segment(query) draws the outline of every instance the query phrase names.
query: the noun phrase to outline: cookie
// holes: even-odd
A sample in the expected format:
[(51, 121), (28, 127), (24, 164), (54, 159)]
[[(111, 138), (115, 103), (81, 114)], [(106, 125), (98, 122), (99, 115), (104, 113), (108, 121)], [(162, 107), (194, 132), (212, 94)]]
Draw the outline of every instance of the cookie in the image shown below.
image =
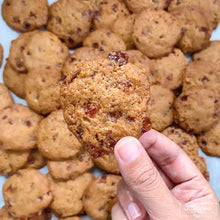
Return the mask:
[(74, 217), (61, 218), (58, 219), (60, 220), (83, 220), (81, 218), (77, 216), (72, 216)]
[(5, 0), (2, 4), (2, 16), (6, 23), (12, 28), (18, 31), (30, 31), (32, 30), (43, 26), (46, 25), (48, 18), (48, 5), (47, 0), (27, 0), (29, 1), (23, 0)]
[(79, 0), (59, 0), (55, 2), (49, 7), (49, 18), (47, 26), (47, 29), (55, 34), (61, 39), (64, 41), (67, 46), (72, 48), (73, 47), (78, 46), (85, 38), (89, 33), (89, 30), (91, 26), (91, 19), (90, 15), (89, 8), (83, 1)]
[(163, 57), (158, 59), (152, 60), (152, 64), (153, 68), (152, 73), (152, 83), (157, 84), (159, 84), (166, 88), (173, 90), (178, 89), (182, 84), (183, 73), (184, 73), (188, 63), (187, 59), (181, 51), (181, 50), (175, 48), (172, 52), (167, 55)]
[(39, 169), (46, 165), (46, 160), (40, 153), (36, 147), (35, 149), (33, 149), (31, 150), (26, 163), (25, 164), (24, 168), (32, 168)]
[(123, 137), (131, 135), (135, 137), (139, 137), (145, 129), (148, 130), (150, 126), (148, 122), (147, 103), (149, 99), (149, 83), (146, 76), (146, 72), (132, 64), (127, 63), (126, 54), (118, 51), (108, 57), (115, 60), (101, 60), (89, 61), (82, 63), (78, 63), (70, 74), (68, 74), (61, 87), (61, 101), (64, 111), (64, 116), (69, 128), (84, 145), (93, 157), (97, 158), (108, 152), (112, 152), (117, 141)]
[(106, 57), (103, 53), (96, 49), (91, 47), (81, 47), (77, 49), (76, 49), (73, 54), (71, 54), (65, 61), (62, 70), (63, 74), (66, 75), (70, 72), (72, 71), (72, 69), (76, 62), (82, 62), (91, 60), (102, 59), (106, 58)]
[(181, 26), (182, 34), (183, 32), (182, 37), (179, 41), (177, 45), (183, 52), (184, 53), (192, 53), (202, 49), (208, 45), (210, 37), (211, 37), (212, 30), (211, 25), (207, 11), (202, 8), (198, 7), (182, 7), (180, 8), (176, 8), (175, 10), (171, 11), (171, 14), (180, 22)]
[(219, 98), (220, 96), (220, 67), (213, 63), (208, 61), (195, 61), (193, 62), (187, 66), (185, 73), (183, 75), (183, 91), (186, 91), (194, 87), (201, 87), (213, 90)]
[(88, 152), (82, 149), (78, 154), (71, 158), (67, 160), (57, 161), (47, 161), (47, 165), (51, 175), (54, 179), (61, 179), (63, 180), (74, 179), (80, 175), (86, 172), (94, 166), (93, 160)]
[(83, 43), (83, 46), (88, 47), (92, 47), (102, 52), (106, 55), (108, 55), (111, 51), (118, 50), (126, 50), (126, 46), (123, 40), (111, 31), (112, 30), (106, 29), (99, 29), (90, 33)]
[(206, 159), (203, 157), (195, 156), (197, 157), (192, 157), (191, 159), (197, 167), (199, 170), (203, 175), (206, 180), (209, 180), (209, 173), (206, 162)]
[(0, 83), (0, 110), (4, 108), (9, 105), (12, 105), (14, 102), (12, 97), (8, 89), (4, 84)]
[(174, 95), (172, 91), (159, 85), (152, 85), (150, 88), (150, 100), (148, 104), (148, 108), (150, 119), (152, 123), (152, 128), (158, 131), (161, 131), (172, 124), (173, 120), (173, 111)]
[(3, 48), (1, 44), (0, 45), (0, 68), (2, 63), (3, 57)]
[(199, 133), (199, 134), (197, 137), (197, 138), (199, 145), (203, 152), (211, 156), (216, 156), (220, 157), (220, 139), (219, 135), (220, 127), (220, 121), (218, 121), (218, 123), (209, 130), (208, 131)]
[(0, 141), (2, 144), (2, 148), (5, 150), (25, 150), (34, 148), (36, 145), (36, 131), (39, 123), (42, 117), (38, 115), (27, 107), (22, 105), (23, 104), (14, 104), (9, 106), (8, 106), (1, 110), (0, 113)]
[(25, 98), (27, 103), (30, 108), (39, 114), (47, 115), (48, 114), (53, 111), (57, 110), (60, 106), (60, 84), (61, 77), (62, 75), (61, 70), (56, 67), (48, 65), (43, 67), (43, 65), (38, 68), (34, 69), (31, 69), (28, 73), (24, 83), (25, 89)]
[(8, 178), (5, 182), (3, 186), (3, 196), (5, 203), (5, 205), (9, 213), (14, 217), (21, 217), (25, 216), (30, 217), (36, 213), (40, 213), (49, 205), (52, 200), (52, 195), (48, 179), (42, 174), (38, 171), (34, 169), (28, 168), (30, 169), (26, 169), (20, 170), (15, 174)]
[(95, 179), (89, 186), (86, 190), (84, 195), (83, 198), (83, 202), (84, 208), (88, 216), (89, 216), (94, 219), (98, 219), (103, 220), (111, 219), (111, 209), (113, 205), (117, 202), (117, 187), (118, 183), (121, 179), (121, 177), (117, 175), (113, 175), (110, 174), (106, 175), (102, 175)]
[(138, 14), (135, 20), (134, 27), (133, 39), (136, 47), (145, 55), (150, 58), (156, 58), (161, 57), (172, 51), (174, 46), (181, 37), (181, 27), (179, 23), (176, 18), (169, 13), (163, 10), (144, 10), (139, 14)]
[(202, 131), (207, 131), (219, 120), (220, 116), (220, 102), (217, 97), (215, 93), (211, 90), (198, 87), (186, 91), (181, 93), (175, 101), (174, 104), (174, 118), (176, 123), (182, 128), (188, 132), (192, 133), (197, 134)]
[(83, 205), (82, 198), (84, 193), (86, 189), (91, 183), (94, 178), (92, 174), (90, 173), (84, 173), (84, 174), (80, 176), (73, 180), (61, 181), (53, 179), (48, 175), (49, 181), (50, 179), (51, 188), (53, 196), (53, 200), (51, 204), (50, 203), (50, 207), (57, 216), (62, 217), (67, 217), (79, 214), (83, 209)]
[(38, 128), (37, 133), (37, 142), (38, 148), (41, 154), (45, 157), (51, 160), (56, 160), (67, 159), (77, 154), (81, 148), (82, 147), (81, 145), (75, 136), (69, 131), (66, 123), (63, 116), (63, 110), (58, 110), (53, 112), (41, 121)]
[(13, 93), (19, 97), (24, 99), (25, 97), (24, 82), (27, 75), (27, 73), (26, 72), (22, 73), (20, 73), (13, 69), (11, 65), (8, 63), (7, 62), (4, 68), (3, 75), (3, 79), (4, 83)]
[(200, 50), (202, 51), (196, 53), (192, 56), (194, 61), (198, 60), (205, 61), (209, 61), (214, 63), (219, 66), (220, 66), (220, 41), (216, 41), (218, 40), (214, 41), (211, 41), (207, 47), (203, 50)]
[(68, 48), (60, 41), (56, 35), (47, 31), (39, 31), (33, 35), (30, 39), (25, 48), (23, 51), (24, 60), (24, 64), (28, 70), (37, 69), (41, 66), (45, 65), (49, 66), (53, 66), (56, 67), (61, 70), (65, 59), (69, 54)]

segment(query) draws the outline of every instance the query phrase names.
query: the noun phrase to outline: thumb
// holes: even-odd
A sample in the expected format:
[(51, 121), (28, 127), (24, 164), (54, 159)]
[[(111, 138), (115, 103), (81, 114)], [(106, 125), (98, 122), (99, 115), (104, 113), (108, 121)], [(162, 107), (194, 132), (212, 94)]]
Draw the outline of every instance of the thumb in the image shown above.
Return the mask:
[(119, 166), (122, 175), (124, 180), (131, 189), (138, 200), (142, 203), (146, 210), (148, 214), (151, 218), (168, 219), (178, 219), (178, 212), (179, 206), (176, 200), (172, 195), (166, 185), (147, 153), (141, 144), (138, 140), (132, 137), (125, 137), (118, 142), (115, 147), (115, 156)]

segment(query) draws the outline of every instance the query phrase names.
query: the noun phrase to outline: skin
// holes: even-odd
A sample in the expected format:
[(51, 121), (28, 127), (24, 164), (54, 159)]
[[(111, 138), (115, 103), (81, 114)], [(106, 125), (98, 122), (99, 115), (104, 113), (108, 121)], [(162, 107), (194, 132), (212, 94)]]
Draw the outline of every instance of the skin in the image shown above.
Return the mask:
[(112, 219), (115, 220), (119, 219), (126, 220), (168, 220), (172, 219), (179, 220), (216, 220), (220, 219), (220, 208), (218, 199), (213, 190), (209, 184), (194, 164), (182, 150), (179, 146), (160, 133), (154, 130), (150, 130), (141, 136), (139, 140), (132, 137), (125, 137), (118, 142), (115, 147), (115, 154), (123, 179), (118, 186), (118, 195), (119, 201), (112, 209)]

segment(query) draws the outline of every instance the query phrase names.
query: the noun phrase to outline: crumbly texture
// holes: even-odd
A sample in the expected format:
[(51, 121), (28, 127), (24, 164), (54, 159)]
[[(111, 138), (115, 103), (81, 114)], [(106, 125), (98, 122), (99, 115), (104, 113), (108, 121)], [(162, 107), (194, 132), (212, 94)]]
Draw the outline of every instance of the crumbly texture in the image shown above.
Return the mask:
[(203, 175), (206, 180), (209, 180), (209, 172), (207, 167), (206, 160), (204, 157), (194, 156), (196, 157), (191, 157), (191, 159), (197, 167), (199, 170)]
[(3, 186), (3, 195), (6, 207), (9, 213), (14, 217), (31, 216), (37, 213), (41, 213), (44, 208), (48, 207), (48, 206), (52, 200), (52, 195), (48, 179), (42, 174), (38, 171), (34, 169), (28, 168), (30, 169), (26, 169), (20, 170), (15, 174), (8, 178), (5, 182)]
[(201, 132), (197, 137), (197, 138), (199, 145), (203, 152), (211, 156), (216, 156), (220, 157), (220, 138), (219, 134), (220, 130), (220, 121), (218, 121), (218, 123), (209, 130), (205, 132)]
[(83, 220), (81, 218), (77, 216), (72, 216), (74, 217), (61, 218), (58, 219), (60, 220)]
[(50, 205), (50, 207), (57, 216), (62, 217), (67, 217), (79, 214), (84, 209), (82, 199), (84, 193), (86, 189), (91, 183), (94, 178), (92, 174), (90, 173), (86, 173), (82, 175), (73, 180), (61, 181), (53, 179), (48, 175), (49, 181), (50, 179), (51, 188), (53, 196), (54, 197), (52, 202)]
[(147, 110), (147, 103), (149, 99), (149, 83), (144, 70), (128, 63), (126, 59), (124, 61), (125, 54), (118, 52), (118, 55), (110, 57), (117, 60), (103, 60), (89, 61), (77, 64), (71, 73), (67, 75), (61, 86), (61, 101), (64, 111), (64, 116), (69, 128), (84, 145), (93, 157), (97, 158), (108, 152), (112, 152), (117, 141), (122, 137), (131, 135), (135, 137), (141, 136), (142, 132), (149, 129), (149, 120)]
[(90, 15), (89, 8), (83, 1), (79, 0), (59, 0), (55, 2), (49, 7), (49, 20), (47, 25), (47, 29), (55, 34), (65, 42), (65, 44), (69, 47), (74, 47), (80, 44), (85, 38), (88, 34), (91, 26), (91, 19)]
[(64, 179), (62, 180), (74, 179), (80, 175), (86, 172), (94, 166), (94, 162), (93, 162), (92, 158), (88, 152), (83, 149), (78, 153), (78, 154), (71, 158), (67, 160), (57, 161), (47, 161), (47, 165), (49, 170), (52, 177), (56, 179)]
[(186, 91), (181, 93), (175, 101), (174, 104), (174, 118), (176, 123), (185, 130), (191, 133), (198, 133), (202, 131), (207, 131), (219, 120), (220, 116), (220, 102), (215, 93), (211, 90), (197, 87)]
[(183, 91), (185, 91), (190, 89), (194, 87), (201, 87), (210, 89), (214, 91), (219, 98), (220, 96), (220, 67), (218, 66), (214, 63), (207, 61), (195, 61), (193, 62), (187, 66), (185, 73), (183, 75)]
[(56, 67), (47, 65), (48, 66), (40, 66), (39, 68), (35, 69), (31, 69), (28, 73), (24, 83), (25, 89), (25, 98), (27, 103), (30, 108), (39, 114), (47, 115), (48, 114), (53, 111), (57, 110), (60, 106), (60, 83), (61, 77), (62, 75), (61, 70)]
[(152, 73), (152, 83), (161, 85), (172, 90), (178, 89), (182, 84), (183, 73), (184, 73), (188, 63), (187, 59), (182, 52), (178, 49), (174, 49), (173, 51), (166, 56), (163, 57), (159, 59), (152, 60), (152, 64), (153, 68)]
[(97, 49), (106, 55), (108, 55), (111, 51), (118, 50), (126, 50), (126, 46), (123, 40), (111, 31), (112, 30), (106, 29), (99, 29), (90, 33), (87, 37), (83, 43), (83, 46), (90, 47)]
[(27, 75), (27, 73), (26, 72), (22, 73), (17, 72), (16, 70), (12, 68), (12, 66), (8, 63), (7, 62), (4, 68), (3, 75), (3, 79), (4, 83), (13, 93), (19, 97), (24, 99), (25, 97), (25, 95), (24, 82)]
[(14, 102), (12, 97), (8, 89), (4, 84), (0, 83), (0, 110), (4, 108), (9, 105), (12, 105)]
[(106, 175), (102, 175), (95, 179), (89, 186), (86, 190), (84, 195), (83, 198), (83, 202), (84, 208), (88, 216), (89, 216), (94, 219), (104, 220), (111, 219), (111, 210), (112, 206), (116, 203), (117, 199), (117, 187), (118, 183), (121, 179), (121, 177), (117, 175), (113, 175), (110, 174)]
[(181, 27), (179, 23), (176, 18), (169, 13), (163, 10), (144, 10), (139, 14), (138, 14), (135, 20), (133, 38), (135, 45), (142, 53), (151, 58), (157, 58), (163, 56), (172, 51), (174, 46), (181, 37)]
[(216, 41), (218, 40), (214, 41), (211, 41), (207, 47), (199, 52), (196, 53), (192, 56), (194, 61), (198, 60), (205, 61), (209, 61), (214, 63), (219, 66), (220, 66), (220, 41)]
[(152, 85), (150, 88), (150, 100), (148, 104), (148, 108), (150, 119), (152, 123), (152, 128), (158, 131), (161, 131), (172, 124), (173, 120), (173, 111), (174, 95), (172, 91), (159, 85)]
[(53, 112), (41, 121), (38, 128), (37, 133), (37, 142), (38, 148), (41, 154), (45, 157), (51, 160), (56, 160), (67, 159), (77, 154), (81, 148), (82, 147), (81, 145), (75, 136), (69, 131), (66, 123), (63, 116), (63, 111), (62, 109)]
[(211, 23), (209, 18), (209, 14), (207, 14), (207, 11), (202, 8), (198, 7), (183, 7), (181, 8), (176, 8), (175, 10), (171, 11), (171, 14), (180, 22), (183, 35), (182, 37), (179, 41), (177, 45), (184, 53), (192, 53), (202, 49), (208, 45), (211, 35), (212, 32)]
[(0, 43), (0, 68), (2, 63), (3, 57), (3, 47)]
[(2, 5), (2, 16), (5, 21), (9, 26), (18, 31), (30, 31), (32, 30), (43, 26), (46, 25), (48, 18), (48, 5), (47, 0), (16, 0), (17, 1), (11, 0), (4, 0), (3, 4)]
[(23, 51), (24, 60), (24, 64), (28, 70), (37, 69), (41, 66), (45, 65), (50, 66), (56, 67), (61, 70), (65, 59), (69, 54), (68, 48), (59, 40), (57, 36), (50, 32), (46, 31), (39, 31), (33, 35), (29, 40), (24, 50)]
[(41, 116), (30, 110), (27, 106), (23, 106), (22, 104), (14, 104), (9, 106), (8, 106), (1, 110), (0, 113), (0, 141), (2, 144), (2, 148), (6, 150), (25, 150), (34, 148), (36, 145), (36, 131), (39, 123), (41, 119)]

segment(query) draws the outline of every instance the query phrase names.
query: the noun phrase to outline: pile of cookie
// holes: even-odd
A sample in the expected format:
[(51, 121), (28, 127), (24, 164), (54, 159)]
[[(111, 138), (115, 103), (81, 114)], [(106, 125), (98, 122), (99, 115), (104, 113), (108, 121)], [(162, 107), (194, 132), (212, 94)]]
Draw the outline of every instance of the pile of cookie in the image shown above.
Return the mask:
[[(94, 219), (101, 220), (111, 219), (111, 208), (117, 200), (117, 185), (121, 178), (118, 166), (113, 153), (114, 144), (123, 136), (132, 135), (137, 138), (151, 127), (167, 136), (179, 145), (195, 163), (208, 181), (209, 177), (205, 159), (198, 154), (198, 144), (207, 155), (220, 156), (220, 100), (220, 41), (210, 41), (211, 34), (220, 20), (220, 1), (206, 0), (160, 0), (156, 1), (146, 0), (59, 0), (48, 6), (47, 0), (4, 0), (2, 4), (2, 16), (6, 23), (15, 30), (22, 32), (16, 40), (12, 40), (8, 59), (3, 72), (4, 85), (0, 83), (0, 174), (9, 177), (2, 188), (5, 205), (0, 211), (0, 217), (4, 220), (47, 220), (51, 218), (51, 211), (61, 220), (79, 220), (81, 215), (87, 215)], [(27, 106), (15, 104), (9, 90), (27, 102)], [(96, 165), (107, 173), (95, 178), (90, 170)], [(37, 170), (47, 165), (49, 173), (45, 176)], [(0, 60), (2, 60), (3, 49), (0, 45)], [(192, 54), (192, 58), (186, 58), (185, 53)], [(68, 49), (76, 49), (71, 55)]]

